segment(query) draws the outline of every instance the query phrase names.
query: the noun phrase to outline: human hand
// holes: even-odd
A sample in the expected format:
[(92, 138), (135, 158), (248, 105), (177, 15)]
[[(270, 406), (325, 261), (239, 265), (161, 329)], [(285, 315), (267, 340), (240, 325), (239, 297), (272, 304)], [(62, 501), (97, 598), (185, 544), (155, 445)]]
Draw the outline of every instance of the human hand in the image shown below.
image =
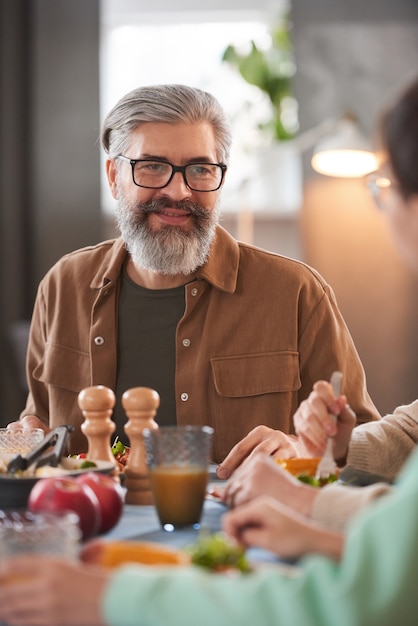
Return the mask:
[(0, 622), (13, 626), (35, 624), (39, 626), (73, 626), (78, 623), (87, 626), (104, 626), (101, 614), (101, 599), (110, 574), (105, 569), (59, 558), (42, 555), (29, 555), (6, 560), (0, 565)]
[(222, 519), (223, 529), (230, 537), (246, 547), (254, 546), (271, 551), (283, 558), (297, 558), (310, 553), (321, 553), (338, 560), (341, 556), (344, 542), (343, 535), (325, 529), (301, 516), (269, 496), (262, 496), (225, 514)]
[(235, 507), (253, 500), (261, 495), (273, 497), (276, 501), (281, 502), (299, 513), (310, 517), (314, 501), (318, 493), (318, 489), (300, 481), (278, 465), (270, 456), (259, 453), (249, 458), (236, 470), (224, 489), (222, 493), (222, 499), (229, 507)]
[(271, 456), (279, 456), (283, 458), (289, 458), (297, 456), (301, 448), (297, 437), (291, 435), (287, 435), (281, 431), (273, 429), (263, 425), (259, 425), (252, 430), (240, 441), (236, 444), (218, 467), (217, 472), (218, 478), (225, 480), (229, 478), (233, 472), (245, 459), (261, 452)]
[(19, 420), (11, 423), (7, 424), (7, 428), (11, 430), (19, 429), (24, 428), (39, 428), (43, 430), (45, 434), (49, 433), (51, 429), (42, 422), (37, 416), (31, 415), (26, 415)]
[[(313, 390), (307, 399), (301, 403), (294, 416), (295, 429), (301, 442), (311, 456), (323, 456), (328, 436), (334, 438), (334, 456), (336, 460), (344, 461), (347, 455), (352, 430), (356, 424), (356, 416), (347, 403), (346, 397), (342, 395), (338, 398), (334, 397), (331, 384), (325, 381), (319, 381), (314, 384)], [(330, 414), (338, 416), (336, 424)]]

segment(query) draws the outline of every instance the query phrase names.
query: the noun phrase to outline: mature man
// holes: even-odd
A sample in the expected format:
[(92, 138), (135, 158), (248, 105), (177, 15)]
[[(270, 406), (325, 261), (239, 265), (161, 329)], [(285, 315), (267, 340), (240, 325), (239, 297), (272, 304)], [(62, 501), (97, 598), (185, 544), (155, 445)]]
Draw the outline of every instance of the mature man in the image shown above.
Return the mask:
[[(34, 309), (28, 352), (29, 397), (21, 418), (27, 423), (49, 427), (68, 422), (76, 427), (71, 439), (71, 452), (81, 452), (87, 445), (80, 428), (83, 419), (77, 403), (78, 392), (89, 385), (103, 384), (115, 390), (118, 399), (127, 388), (146, 385), (157, 390), (162, 400), (156, 419), (161, 424), (209, 424), (215, 428), (214, 460), (219, 463), (234, 445), (260, 424), (285, 433), (292, 433), (292, 415), (318, 379), (327, 379), (335, 368), (344, 372), (345, 391), (360, 423), (379, 416), (368, 395), (362, 366), (331, 289), (317, 272), (302, 263), (235, 241), (219, 224), (219, 199), (227, 168), (231, 140), (229, 124), (218, 102), (207, 92), (181, 85), (141, 86), (121, 99), (104, 120), (102, 143), (107, 155), (106, 170), (111, 191), (118, 204), (116, 220), (122, 237), (80, 250), (63, 257), (41, 281)], [(118, 435), (126, 441), (123, 428), (126, 417), (118, 402), (114, 414)]]

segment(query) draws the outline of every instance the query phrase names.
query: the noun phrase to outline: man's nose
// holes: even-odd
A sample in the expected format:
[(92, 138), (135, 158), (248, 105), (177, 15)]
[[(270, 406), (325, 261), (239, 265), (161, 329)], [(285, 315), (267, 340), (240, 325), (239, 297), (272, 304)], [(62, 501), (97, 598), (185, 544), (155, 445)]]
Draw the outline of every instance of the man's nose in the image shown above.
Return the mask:
[(191, 196), (192, 192), (185, 182), (184, 176), (182, 172), (175, 172), (171, 180), (167, 186), (162, 189), (162, 193), (165, 193), (174, 199), (180, 199)]

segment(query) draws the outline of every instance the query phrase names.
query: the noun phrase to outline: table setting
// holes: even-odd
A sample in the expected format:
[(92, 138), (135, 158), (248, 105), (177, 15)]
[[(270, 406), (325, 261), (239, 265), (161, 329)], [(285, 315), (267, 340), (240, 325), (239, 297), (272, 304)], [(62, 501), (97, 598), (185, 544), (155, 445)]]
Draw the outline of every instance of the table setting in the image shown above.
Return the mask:
[[(56, 517), (57, 529), (62, 523), (63, 510), (67, 507), (82, 518), (80, 539), (78, 549), (79, 553), (85, 552), (88, 542), (96, 540), (117, 545), (119, 550), (126, 550), (126, 542), (130, 542), (133, 554), (138, 546), (156, 545), (183, 553), (204, 538), (221, 535), (221, 519), (227, 508), (219, 497), (210, 495), (226, 484), (217, 478), (215, 464), (210, 463), (210, 446), (213, 430), (208, 427), (169, 427), (149, 430), (143, 433), (145, 444), (143, 448), (147, 459), (147, 472), (158, 471), (161, 466), (174, 472), (175, 483), (170, 483), (168, 492), (172, 492), (178, 482), (178, 495), (171, 499), (171, 507), (157, 508), (154, 502), (155, 495), (150, 479), (146, 485), (152, 496), (150, 504), (131, 504), (125, 501), (128, 491), (124, 471), (115, 470), (115, 464), (98, 459), (90, 459), (88, 452), (77, 459), (66, 457), (63, 453), (71, 428), (59, 427), (42, 438), (38, 433), (25, 432), (25, 446), (11, 448), (2, 455), (5, 470), (0, 476), (0, 542), (10, 542), (10, 534), (16, 533), (18, 549), (26, 550), (25, 543), (22, 539), (22, 527), (28, 535), (39, 533), (43, 523), (48, 527)], [(80, 505), (75, 504), (73, 483), (84, 482), (84, 477), (101, 474), (118, 487), (118, 500), (112, 500), (114, 515), (105, 532), (92, 522), (86, 531), (86, 501), (79, 499)], [(252, 549), (247, 552), (251, 562), (278, 562), (277, 557), (262, 550)], [(190, 468), (204, 476), (193, 485), (190, 481)], [(160, 499), (164, 502), (166, 490), (156, 483), (153, 487), (160, 490)], [(143, 475), (141, 479), (141, 493), (145, 492)], [(37, 549), (42, 550), (44, 544), (38, 541)], [(187, 503), (187, 498), (192, 499), (192, 508)], [(34, 440), (27, 444), (31, 434)], [(66, 491), (70, 487), (70, 496)], [(180, 506), (172, 506), (177, 502)]]
[[(127, 560), (140, 560), (139, 546), (149, 549), (158, 545), (181, 555), (209, 537), (222, 537), (222, 517), (227, 508), (219, 495), (225, 482), (218, 479), (216, 469), (210, 458), (213, 429), (207, 426), (173, 426), (159, 427), (153, 419), (158, 405), (158, 394), (152, 390), (138, 387), (125, 393), (123, 400), (127, 416), (126, 431), (131, 446), (124, 451), (125, 465), (116, 460), (112, 436), (114, 425), (110, 420), (114, 398), (110, 389), (99, 386), (83, 390), (78, 399), (85, 419), (82, 429), (88, 441), (88, 452), (69, 459), (64, 452), (72, 428), (61, 426), (47, 434), (33, 433), (33, 446), (28, 445), (29, 431), (25, 433), (25, 444), (0, 453), (4, 468), (0, 476), (0, 509), (6, 512), (0, 520), (0, 542), (2, 524), (13, 531), (13, 522), (7, 511), (15, 510), (18, 516), (27, 509), (40, 524), (42, 513), (62, 515), (67, 508), (78, 516), (81, 533), (79, 554), (86, 554), (86, 542), (99, 539), (101, 545), (106, 544), (107, 554), (113, 548), (112, 562), (119, 564)], [(272, 553), (258, 548), (248, 548), (246, 557), (252, 566), (289, 565)], [(347, 481), (351, 484), (368, 484), (366, 478), (349, 475)], [(328, 474), (336, 468), (328, 463), (326, 470)], [(99, 552), (92, 550), (92, 558), (97, 560)], [(154, 549), (156, 559), (163, 557)], [(341, 473), (339, 480), (345, 480)]]

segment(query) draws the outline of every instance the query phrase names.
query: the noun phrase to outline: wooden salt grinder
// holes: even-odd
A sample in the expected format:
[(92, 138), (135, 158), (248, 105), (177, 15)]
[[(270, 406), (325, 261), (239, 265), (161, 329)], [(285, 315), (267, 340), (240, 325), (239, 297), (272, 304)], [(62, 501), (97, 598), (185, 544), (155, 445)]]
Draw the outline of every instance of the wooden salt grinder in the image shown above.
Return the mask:
[(153, 503), (143, 438), (143, 429), (158, 429), (158, 424), (153, 420), (161, 401), (159, 395), (155, 390), (144, 387), (135, 387), (124, 392), (121, 401), (128, 419), (124, 429), (130, 441), (130, 452), (125, 469), (125, 484), (126, 490), (125, 502), (129, 504), (148, 505)]
[(100, 460), (112, 462), (116, 466), (116, 461), (111, 449), (111, 437), (117, 427), (111, 419), (112, 414), (115, 403), (115, 394), (111, 389), (101, 385), (84, 388), (78, 395), (78, 403), (85, 419), (80, 428), (87, 438), (88, 442), (88, 453), (87, 455), (90, 460)]

